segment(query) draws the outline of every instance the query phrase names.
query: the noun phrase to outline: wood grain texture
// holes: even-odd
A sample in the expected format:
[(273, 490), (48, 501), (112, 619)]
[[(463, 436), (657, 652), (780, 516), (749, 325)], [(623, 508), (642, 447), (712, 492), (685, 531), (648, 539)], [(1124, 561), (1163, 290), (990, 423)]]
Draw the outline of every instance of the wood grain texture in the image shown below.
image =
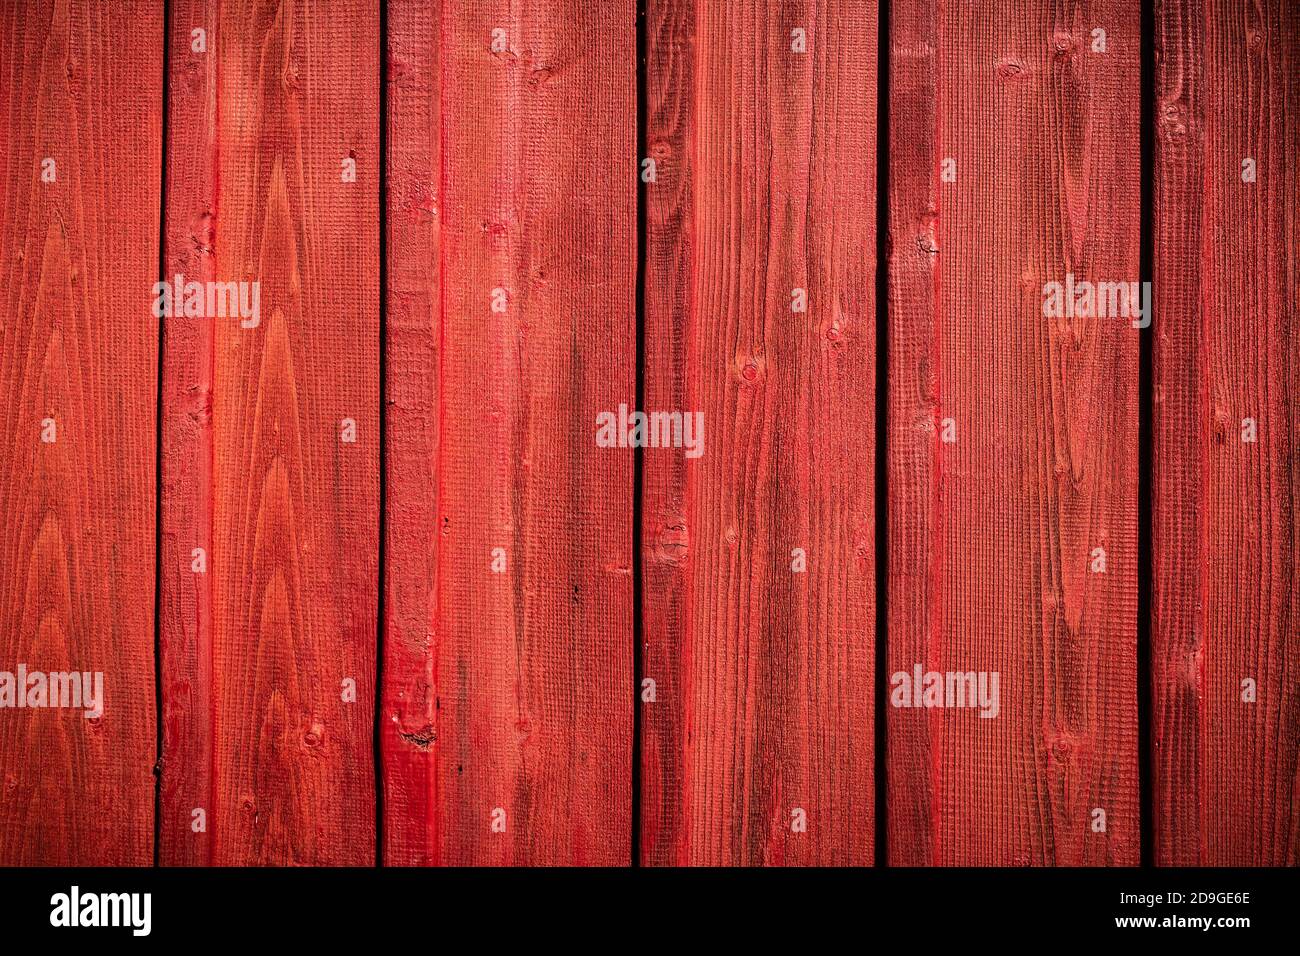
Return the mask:
[[(688, 460), (681, 449), (646, 449), (643, 498), (644, 676), (656, 681), (656, 701), (643, 706), (642, 861), (649, 864), (869, 864), (873, 857), (874, 484), (876, 7), (874, 3), (701, 3), (653, 0), (648, 4), (647, 141), (658, 179), (646, 187), (645, 400), (648, 411), (702, 411), (704, 454)], [(807, 312), (791, 311), (794, 289), (806, 290)], [(805, 30), (806, 53), (791, 49), (794, 29)], [(794, 549), (803, 549), (807, 570), (794, 572)], [(793, 830), (795, 809), (806, 813), (806, 832)]]
[[(1155, 860), (1159, 865), (1296, 865), (1300, 860), (1300, 528), (1295, 513), (1300, 484), (1298, 405), (1300, 394), (1299, 271), (1300, 201), (1295, 159), (1300, 155), (1300, 6), (1289, 3), (1165, 2), (1157, 3), (1155, 183), (1154, 526), (1152, 725)], [(1243, 182), (1242, 161), (1255, 159), (1256, 181)], [(1257, 685), (1254, 703), (1242, 701), (1246, 678)], [(1243, 441), (1247, 418), (1255, 421), (1255, 442)]]
[[(877, 0), (647, 0), (643, 112), (638, 106), (636, 2), (408, 0), (359, 0), (0, 0), (0, 669), (103, 671), (106, 711), (0, 707), (0, 865), (152, 863), (184, 865), (629, 865), (684, 865), (871, 865), (879, 813), (886, 813), (889, 865), (1135, 865), (1139, 860), (1137, 521), (1140, 334), (1127, 316), (1046, 316), (1045, 283), (1139, 279), (1139, 8), (1121, 0), (893, 0), (890, 45), (888, 382), (876, 382)], [(1298, 522), (1300, 7), (1294, 0), (1156, 0), (1151, 750), (1154, 860), (1164, 865), (1243, 866), (1300, 864), (1300, 526)], [(893, 707), (877, 714), (875, 564), (875, 442), (887, 441), (887, 684), (900, 671), (997, 672), (998, 710)], [(597, 446), (597, 414), (636, 407), (640, 361), (643, 411), (703, 414), (703, 457), (658, 447), (642, 451), (640, 581), (633, 570), (634, 450)], [(152, 316), (161, 224), (164, 279), (259, 283), (257, 317)], [(885, 720), (888, 807), (875, 807), (875, 721)], [(643, 157), (655, 161), (639, 234), (636, 175)], [(886, 389), (889, 435), (874, 434), (877, 387)], [(639, 794), (634, 795), (634, 706), (640, 706)], [(638, 243), (645, 307), (637, 352)]]
[(438, 762), (434, 750), (439, 712), (434, 678), (439, 590), (438, 469), (442, 411), (441, 362), (443, 341), (441, 228), (442, 220), (442, 2), (431, 0), (390, 7), (387, 42), (388, 69), (387, 112), (388, 157), (387, 228), (386, 435), (384, 458), (387, 471), (383, 643), (383, 682), (380, 695), (384, 830), (383, 862), (388, 865), (428, 865), (439, 860)]
[[(631, 536), (632, 451), (595, 446), (595, 416), (635, 398), (635, 29), (633, 4), (553, 0), (525, 7), (477, 0), (458, 4), (418, 4), (394, 11), (390, 34), (390, 219), (388, 418), (388, 598), (381, 739), (385, 771), (385, 861), (409, 864), (628, 864), (631, 860), (632, 617)], [(491, 311), (497, 289), (504, 292), (505, 311)]]
[[(163, 752), (161, 779), (159, 861), (164, 865), (210, 865), (214, 841), (191, 830), (193, 809), (216, 807), (213, 771), (213, 574), (193, 572), (194, 548), (201, 548), (211, 557), (213, 536), (213, 368), (216, 327), (210, 318), (176, 315), (163, 321), (161, 496), (160, 585), (159, 618), (161, 653)], [(171, 0), (168, 63), (168, 97), (164, 277), (183, 275), (201, 281), (216, 280), (216, 215), (218, 171), (218, 0)], [(206, 53), (195, 52), (193, 30), (205, 30)]]
[[(167, 718), (162, 858), (170, 863), (370, 865), (375, 859), (374, 711), (377, 601), (379, 429), (378, 348), (379, 21), (377, 4), (352, 0), (299, 3), (232, 2), (176, 8), (175, 33), (207, 27), (209, 65), (188, 63), (184, 49), (175, 50), (173, 81), (180, 85), (169, 163), (212, 167), (179, 174), (168, 200), (169, 263), (227, 281), (260, 283), (260, 317), (253, 328), (234, 318), (169, 320), (164, 401), (181, 403), (185, 414), (168, 406), (164, 467), (166, 496), (209, 495), (211, 503), (168, 501), (164, 530), (189, 574), (188, 556), (209, 524), (210, 625), (200, 599), (172, 577), (162, 634)], [(183, 797), (207, 797), (207, 832), (193, 833)], [(342, 162), (356, 160), (356, 182), (343, 181)], [(344, 419), (356, 422), (355, 442), (342, 441)], [(201, 457), (210, 441), (211, 463), (206, 485)], [(355, 701), (344, 701), (344, 681), (355, 681)], [(184, 351), (211, 348), (211, 359)], [(185, 695), (210, 677), (212, 687)]]
[[(1063, 8), (1049, 2), (961, 4), (934, 0), (893, 5), (891, 87), (888, 675), (911, 671), (999, 672), (999, 716), (983, 719), (978, 709), (890, 708), (888, 715), (888, 861), (895, 865), (1137, 864), (1139, 858), (1136, 683), (1138, 335), (1126, 318), (1045, 318), (1043, 285), (1073, 275), (1090, 281), (1138, 279), (1139, 195), (1139, 26), (1136, 6), (1096, 1)], [(1106, 573), (1091, 572), (1093, 548), (1106, 549)], [(1106, 53), (1092, 52), (1091, 30), (1106, 30)], [(1093, 808), (1106, 812), (1106, 833), (1091, 830)], [(945, 158), (956, 160), (956, 182), (941, 179)], [(945, 420), (951, 418), (954, 442), (944, 442)]]
[[(12, 674), (24, 663), (30, 670), (103, 672), (103, 717), (87, 719), (84, 708), (0, 710), (0, 863), (36, 865), (148, 865), (153, 859), (155, 712), (153, 633), (157, 323), (150, 315), (150, 292), (157, 273), (161, 175), (162, 9), (158, 3), (33, 3), (0, 7), (0, 402), (0, 668)], [(53, 159), (54, 182), (41, 180), (45, 158)]]

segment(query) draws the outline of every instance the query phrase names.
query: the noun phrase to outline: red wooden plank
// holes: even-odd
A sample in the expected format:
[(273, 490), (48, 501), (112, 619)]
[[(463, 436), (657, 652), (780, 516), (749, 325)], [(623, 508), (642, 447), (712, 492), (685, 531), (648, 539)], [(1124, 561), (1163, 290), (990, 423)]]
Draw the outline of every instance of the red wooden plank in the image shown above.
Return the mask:
[(442, 411), (441, 360), (443, 342), (441, 277), (442, 169), (442, 5), (441, 1), (392, 5), (387, 21), (388, 93), (386, 122), (388, 126), (387, 244), (386, 439), (384, 452), (387, 475), (383, 643), (383, 683), (380, 690), (384, 831), (383, 861), (388, 865), (428, 865), (440, 859), (437, 790), (436, 729), (439, 717), (434, 672), (438, 617), (438, 459)]
[[(209, 865), (212, 861), (212, 840), (193, 831), (193, 809), (216, 806), (211, 749), (213, 742), (213, 574), (193, 572), (196, 547), (211, 555), (213, 535), (213, 372), (215, 325), (209, 318), (176, 316), (163, 321), (162, 414), (161, 580), (160, 612), (163, 749), (160, 805), (160, 862), (166, 865)], [(171, 0), (168, 72), (168, 131), (166, 177), (165, 276), (185, 275), (204, 282), (218, 279), (215, 259), (218, 161), (218, 0)]]
[[(873, 855), (874, 482), (875, 3), (778, 4), (752, 0), (731, 6), (657, 0), (648, 5), (647, 140), (657, 179), (647, 186), (645, 403), (649, 411), (703, 412), (703, 455), (689, 459), (682, 448), (646, 449), (644, 493), (644, 675), (655, 682), (655, 700), (643, 706), (642, 861), (652, 864), (866, 864)], [(796, 288), (806, 294), (806, 311), (792, 311)], [(807, 47), (795, 50), (797, 29)]]
[[(192, 548), (206, 548), (211, 601), (210, 630), (198, 599), (169, 568), (162, 634), (167, 718), (162, 858), (169, 862), (363, 865), (375, 861), (373, 735), (378, 541), (378, 7), (360, 0), (307, 3), (232, 2), (175, 10), (176, 33), (207, 28), (207, 65), (177, 50), (173, 82), (180, 85), (169, 164), (212, 164), (213, 173), (180, 174), (169, 200), (169, 261), (230, 283), (258, 283), (258, 308), (230, 317), (168, 319), (165, 402), (180, 402), (199, 419), (188, 436), (170, 428), (165, 436), (165, 532), (185, 570), (193, 573)], [(178, 455), (201, 457), (209, 441), (212, 463), (180, 466)], [(182, 800), (192, 794), (209, 802), (186, 809)], [(196, 810), (203, 810), (207, 829), (196, 831)], [(347, 160), (355, 160), (355, 182), (345, 177)], [(174, 426), (180, 414), (169, 405), (165, 419)], [(210, 360), (184, 351), (210, 347)], [(210, 716), (195, 714), (198, 703), (211, 706)], [(208, 407), (212, 418), (206, 434), (200, 430)]]
[[(887, 714), (890, 864), (1136, 864), (1139, 858), (1136, 681), (1138, 334), (1127, 317), (1045, 317), (1045, 284), (1074, 276), (1090, 282), (1138, 280), (1139, 180), (1139, 28), (1137, 7), (1109, 0), (1060, 11), (1047, 2), (958, 4), (933, 0), (893, 5), (891, 104), (888, 662), (891, 703), (916, 702), (896, 673), (998, 673), (997, 717), (993, 717), (991, 678), (985, 707), (892, 707)], [(1096, 29), (1105, 30), (1105, 53), (1094, 49)], [(1105, 549), (1105, 573), (1096, 570), (1096, 548)], [(1105, 812), (1105, 833), (1093, 829), (1097, 810)]]
[[(1296, 256), (1300, 209), (1294, 162), (1300, 153), (1300, 6), (1275, 0), (1252, 5), (1166, 0), (1157, 5), (1157, 118), (1155, 187), (1156, 329), (1154, 410), (1153, 777), (1156, 863), (1168, 865), (1296, 865), (1300, 858), (1300, 762), (1300, 563), (1300, 527), (1294, 514), (1300, 483), (1295, 412), (1300, 396), (1300, 344)], [(1245, 181), (1247, 159), (1254, 161), (1254, 181)]]
[(155, 740), (153, 624), (157, 324), (150, 314), (150, 292), (157, 273), (161, 139), (162, 9), (157, 3), (29, 3), (0, 10), (0, 359), (0, 628), (0, 670), (102, 673), (102, 717), (87, 719), (85, 707), (13, 710), (17, 691), (34, 693), (36, 684), (0, 691), (0, 863), (34, 865), (146, 865), (152, 862)]
[(632, 690), (631, 567), (632, 453), (595, 446), (595, 415), (633, 400), (635, 358), (635, 33), (633, 4), (554, 0), (527, 7), (478, 1), (396, 9), (390, 25), (390, 285), (387, 592), (382, 740), (385, 774), (385, 860), (390, 863), (625, 864), (630, 862)]

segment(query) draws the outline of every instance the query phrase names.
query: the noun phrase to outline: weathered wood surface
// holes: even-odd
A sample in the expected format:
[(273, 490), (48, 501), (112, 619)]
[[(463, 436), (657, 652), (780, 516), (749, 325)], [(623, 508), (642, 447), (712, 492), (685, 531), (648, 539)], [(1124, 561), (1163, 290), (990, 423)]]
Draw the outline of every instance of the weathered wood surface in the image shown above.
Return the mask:
[(32, 3), (0, 16), (0, 423), (0, 671), (102, 673), (102, 715), (87, 718), (86, 707), (12, 709), (18, 692), (39, 703), (34, 684), (0, 691), (0, 865), (146, 865), (153, 862), (156, 717), (154, 676), (155, 442), (157, 402), (157, 320), (150, 315), (151, 289), (157, 276), (162, 148), (162, 7), (155, 3)]
[(631, 861), (633, 656), (631, 546), (633, 451), (595, 445), (596, 414), (634, 401), (636, 356), (635, 5), (556, 0), (513, 10), (488, 2), (413, 4), (394, 9), (389, 31), (389, 250), (387, 607), (381, 736), (385, 771), (386, 863), (628, 865)]
[[(161, 859), (168, 863), (367, 865), (374, 863), (376, 812), (373, 741), (377, 633), (379, 469), (379, 25), (377, 4), (357, 0), (299, 3), (232, 2), (179, 5), (172, 12), (173, 109), (169, 134), (168, 265), (190, 280), (259, 284), (256, 313), (166, 319), (164, 394), (164, 538), (171, 566), (165, 568), (161, 641), (165, 732)], [(205, 53), (183, 45), (198, 27), (207, 30)], [(195, 571), (194, 548), (206, 552), (206, 570)]]
[(1300, 196), (1295, 160), (1300, 153), (1300, 6), (1288, 2), (1236, 3), (1163, 0), (1158, 4), (1154, 205), (1155, 286), (1152, 693), (1152, 754), (1155, 863), (1162, 865), (1296, 865), (1300, 858), (1300, 534), (1295, 512), (1300, 486), (1296, 410), (1300, 395), (1300, 283), (1297, 272)]
[[(888, 862), (897, 865), (1135, 865), (1139, 859), (1137, 643), (1138, 332), (1126, 317), (1047, 317), (1044, 292), (1048, 282), (1138, 280), (1139, 229), (1139, 17), (1133, 5), (1107, 1), (1063, 11), (1048, 3), (956, 5), (935, 1), (893, 5), (891, 97), (888, 666), (892, 701), (899, 672), (998, 674), (998, 706), (968, 707), (891, 707), (888, 713)], [(1096, 27), (1105, 30), (1105, 52), (1094, 49)], [(1095, 831), (1096, 810), (1105, 812), (1105, 832)]]
[(648, 411), (702, 412), (703, 442), (698, 458), (679, 448), (646, 449), (643, 503), (644, 677), (655, 681), (655, 702), (643, 704), (641, 861), (650, 864), (869, 864), (873, 861), (874, 516), (876, 4), (780, 5), (759, 0), (726, 6), (683, 0), (650, 0), (647, 25), (647, 142), (657, 181), (646, 186), (645, 401)]

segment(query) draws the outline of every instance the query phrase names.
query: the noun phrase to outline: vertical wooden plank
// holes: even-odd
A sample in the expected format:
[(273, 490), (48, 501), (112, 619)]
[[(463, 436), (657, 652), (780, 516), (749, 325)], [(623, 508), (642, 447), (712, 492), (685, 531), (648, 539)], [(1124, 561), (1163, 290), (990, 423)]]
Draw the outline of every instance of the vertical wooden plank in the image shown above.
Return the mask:
[(646, 449), (644, 488), (644, 675), (656, 683), (656, 700), (643, 706), (642, 859), (649, 864), (868, 864), (873, 856), (874, 489), (876, 5), (856, 2), (715, 4), (654, 0), (648, 5), (647, 142), (658, 180), (646, 187), (645, 398), (647, 410), (703, 413), (702, 455), (688, 458), (683, 448)]
[(387, 134), (388, 138), (387, 230), (386, 437), (384, 452), (387, 475), (383, 642), (383, 684), (380, 695), (384, 830), (383, 862), (388, 865), (428, 865), (439, 860), (437, 728), (439, 713), (434, 667), (438, 635), (439, 544), (438, 521), (438, 463), (443, 405), (441, 379), (443, 347), (441, 273), (442, 175), (442, 5), (440, 0), (392, 5), (388, 18)]
[[(1300, 563), (1300, 528), (1294, 515), (1300, 484), (1296, 408), (1300, 398), (1300, 342), (1296, 322), (1300, 301), (1296, 254), (1300, 209), (1295, 163), (1300, 151), (1300, 6), (1287, 2), (1236, 3), (1163, 0), (1156, 6), (1158, 48), (1155, 195), (1156, 330), (1154, 411), (1153, 774), (1156, 863), (1166, 865), (1296, 865), (1300, 858), (1300, 796), (1297, 785), (1300, 732)], [(1253, 160), (1254, 180), (1249, 182), (1244, 161)]]
[(0, 654), (5, 672), (102, 672), (102, 716), (87, 718), (87, 707), (13, 709), (19, 692), (39, 704), (37, 685), (0, 678), (0, 861), (6, 865), (148, 865), (153, 858), (155, 727), (153, 629), (157, 324), (150, 314), (150, 292), (157, 273), (160, 205), (162, 10), (158, 3), (29, 3), (0, 11), (0, 289), (0, 514)]
[(393, 180), (390, 196), (389, 484), (388, 595), (383, 738), (389, 863), (626, 865), (631, 860), (632, 602), (631, 557), (632, 453), (595, 444), (596, 415), (633, 402), (635, 358), (635, 29), (633, 4), (549, 0), (523, 9), (497, 0), (403, 9), (393, 20), (390, 131)]
[[(171, 228), (207, 247), (195, 266), (222, 282), (258, 284), (258, 310), (233, 317), (202, 317), (211, 329), (198, 334), (169, 318), (168, 350), (211, 347), (211, 383), (204, 385), (201, 356), (168, 354), (168, 369), (210, 393), (211, 481), (168, 484), (166, 494), (210, 494), (211, 505), (168, 503), (165, 517), (190, 514), (197, 519), (167, 526), (184, 565), (210, 507), (211, 638), (204, 641), (201, 620), (164, 617), (165, 691), (210, 679), (210, 718), (188, 716), (193, 700), (168, 706), (165, 767), (188, 782), (169, 782), (166, 794), (210, 793), (205, 832), (195, 832), (183, 806), (168, 802), (162, 838), (164, 860), (238, 864), (370, 864), (376, 859), (373, 739), (378, 540), (378, 6), (361, 0), (280, 4), (234, 0), (205, 7), (206, 23), (174, 22), (178, 34), (206, 25), (212, 67), (192, 66), (214, 84), (213, 131), (203, 128), (205, 112), (181, 96), (169, 165), (187, 161), (187, 148), (214, 166), (206, 201), (203, 173), (169, 196)], [(189, 445), (167, 443), (163, 452), (170, 460)], [(179, 61), (177, 83), (197, 82)], [(355, 160), (355, 182), (346, 177), (345, 160)], [(169, 475), (184, 474), (174, 463), (164, 463)]]
[[(694, 141), (696, 4), (691, 0), (645, 3), (643, 79), (645, 115), (641, 117), (647, 157), (655, 163), (654, 182), (642, 185), (645, 223), (643, 236), (642, 393), (646, 408), (691, 410), (685, 375), (693, 325)], [(686, 497), (687, 467), (683, 449), (648, 449), (643, 450), (641, 549), (642, 680), (654, 681), (654, 702), (648, 703), (640, 689), (640, 863), (652, 865), (688, 862), (685, 743), (689, 673), (682, 658), (688, 622), (690, 528)]]
[[(212, 838), (192, 831), (194, 809), (211, 814), (216, 804), (213, 775), (213, 573), (192, 570), (213, 555), (213, 370), (215, 331), (212, 319), (181, 314), (163, 320), (161, 496), (160, 586), (159, 617), (161, 661), (163, 754), (159, 808), (159, 861), (164, 865), (209, 865), (212, 861)], [(203, 282), (216, 280), (216, 229), (218, 158), (218, 0), (170, 0), (168, 66), (164, 275), (171, 281), (179, 274)]]
[[(1137, 282), (1139, 223), (1139, 25), (1137, 8), (1111, 0), (1060, 8), (1048, 2), (963, 4), (918, 0), (894, 4), (891, 49), (889, 587), (888, 840), (892, 865), (1137, 864), (1139, 856), (1136, 685), (1136, 521), (1139, 333), (1124, 316), (1045, 316), (1047, 282)], [(995, 718), (989, 681), (985, 707), (926, 707), (912, 675), (919, 672), (999, 674)], [(1093, 830), (1098, 809), (1105, 812), (1105, 833)], [(1096, 48), (1095, 29), (1105, 30), (1105, 51)]]

